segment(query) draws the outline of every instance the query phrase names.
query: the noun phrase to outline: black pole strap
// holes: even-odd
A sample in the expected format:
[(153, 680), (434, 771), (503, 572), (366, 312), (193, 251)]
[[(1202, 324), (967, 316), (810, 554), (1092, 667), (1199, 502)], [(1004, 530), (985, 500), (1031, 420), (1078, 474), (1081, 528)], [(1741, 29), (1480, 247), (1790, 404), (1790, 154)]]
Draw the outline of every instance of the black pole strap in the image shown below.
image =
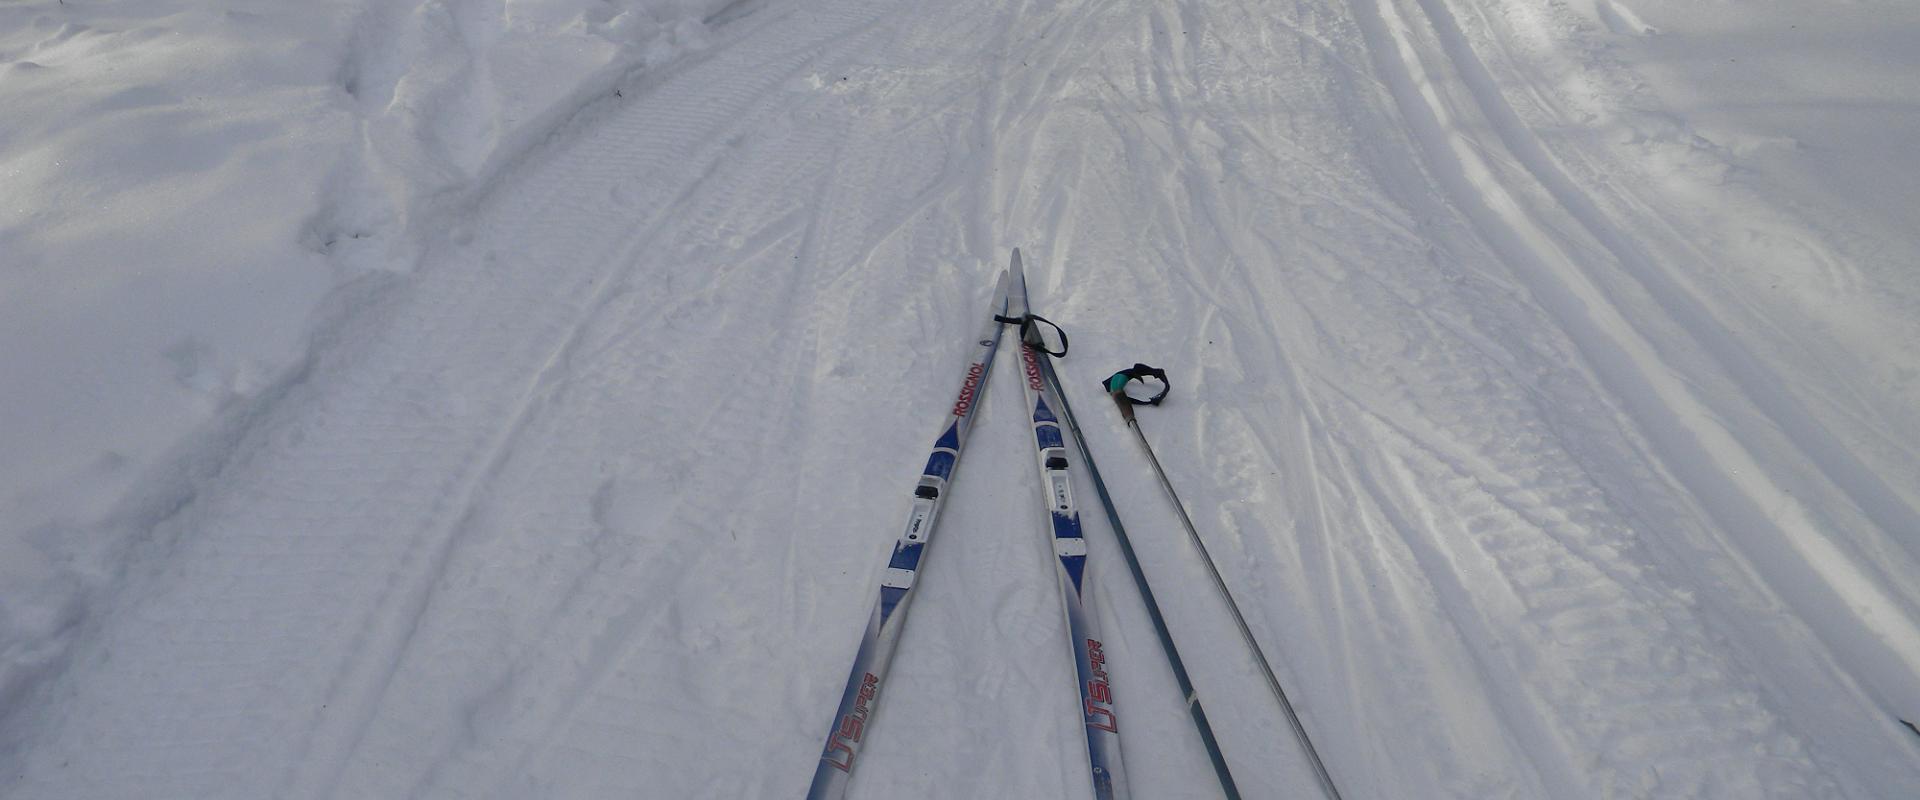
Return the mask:
[[(1064, 357), (1067, 353), (1069, 346), (1068, 338), (1063, 329), (1052, 321), (1035, 314), (1028, 314), (1023, 317), (1017, 317), (1002, 315), (995, 315), (994, 320), (1002, 323), (1018, 325), (1023, 343), (1033, 345), (1037, 351), (1056, 358)], [(1060, 343), (1058, 351), (1047, 348), (1045, 337), (1038, 332), (1036, 322), (1045, 324), (1053, 329)]]
[[(1170, 385), (1165, 370), (1137, 362), (1132, 367), (1115, 373), (1105, 381), (1104, 388), (1118, 400), (1123, 399), (1131, 405), (1160, 405), (1170, 391)], [(1142, 399), (1128, 395), (1125, 391), (1128, 384), (1134, 381), (1146, 382), (1148, 378), (1160, 383), (1160, 390), (1150, 398)]]

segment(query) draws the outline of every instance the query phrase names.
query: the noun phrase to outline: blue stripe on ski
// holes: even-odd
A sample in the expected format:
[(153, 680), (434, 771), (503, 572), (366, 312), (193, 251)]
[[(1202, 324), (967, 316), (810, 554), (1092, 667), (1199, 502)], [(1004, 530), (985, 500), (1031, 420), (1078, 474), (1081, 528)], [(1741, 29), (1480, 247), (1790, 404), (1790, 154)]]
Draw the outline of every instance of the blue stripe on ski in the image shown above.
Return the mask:
[(933, 452), (930, 456), (923, 472), (924, 476), (935, 477), (945, 480), (949, 478), (958, 460), (955, 453), (942, 450)]
[(1043, 425), (1036, 426), (1035, 434), (1038, 446), (1043, 449), (1064, 448), (1064, 440), (1059, 425)]
[(890, 587), (882, 587), (880, 595), (879, 611), (882, 623), (892, 616), (895, 609), (905, 598), (909, 590)]
[(911, 570), (916, 570), (924, 548), (924, 544), (905, 544), (896, 546), (888, 565), (891, 568)]
[(1057, 423), (1057, 418), (1045, 401), (1044, 395), (1036, 400), (1033, 416), (1033, 420), (1037, 423), (1044, 422)]
[(1082, 591), (1085, 557), (1065, 557), (1060, 560), (1072, 582), (1075, 591)]

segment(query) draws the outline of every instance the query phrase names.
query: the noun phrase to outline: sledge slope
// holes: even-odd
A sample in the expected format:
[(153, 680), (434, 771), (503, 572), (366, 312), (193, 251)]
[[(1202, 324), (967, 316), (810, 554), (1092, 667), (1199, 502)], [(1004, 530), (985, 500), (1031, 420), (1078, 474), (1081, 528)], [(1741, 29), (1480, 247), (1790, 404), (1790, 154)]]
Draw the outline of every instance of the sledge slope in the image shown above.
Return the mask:
[[(58, 382), (30, 383), (8, 421), (6, 567), (0, 579), (0, 793), (10, 797), (789, 797), (804, 790), (905, 501), (991, 282), (1013, 245), (1026, 253), (1035, 309), (1069, 328), (1075, 347), (1059, 366), (1247, 797), (1310, 793), (1314, 783), (1147, 471), (1093, 385), (1136, 359), (1173, 371), (1174, 399), (1141, 417), (1347, 797), (1900, 797), (1920, 793), (1920, 740), (1895, 720), (1920, 718), (1920, 393), (1912, 186), (1882, 176), (1920, 165), (1899, 143), (1920, 127), (1910, 43), (1920, 15), (1901, 5), (1728, 4), (1722, 16), (1663, 2), (1536, 5), (1489, 0), (1114, 3), (748, 2), (543, 5), (328, 6), (333, 62), (287, 79), (336, 82), (310, 135), (330, 149), (291, 177), (231, 159), (210, 174), (302, 210), (239, 206), (264, 262), (324, 261), (325, 288), (247, 273), (311, 319), (216, 326), (184, 358), (249, 351), (259, 374), (149, 420), (130, 400), (97, 407), (144, 433), (107, 475), (91, 465), (125, 433), (78, 431)], [(1003, 363), (984, 402), (853, 785), (854, 797), (1075, 797), (1087, 787), (1072, 672), (1012, 369)], [(1092, 572), (1137, 797), (1214, 797), (1211, 772), (1086, 486)], [(53, 336), (134, 301), (60, 305), (5, 330), (6, 362), (47, 369), (176, 329), (136, 318), (93, 345)], [(136, 247), (35, 225), (84, 206), (61, 195), (8, 224), (10, 308), (91, 244), (122, 255)], [(113, 373), (127, 397), (168, 376), (157, 348), (147, 376)], [(169, 216), (128, 214), (134, 229), (179, 234)], [(5, 51), (14, 65), (59, 37)]]

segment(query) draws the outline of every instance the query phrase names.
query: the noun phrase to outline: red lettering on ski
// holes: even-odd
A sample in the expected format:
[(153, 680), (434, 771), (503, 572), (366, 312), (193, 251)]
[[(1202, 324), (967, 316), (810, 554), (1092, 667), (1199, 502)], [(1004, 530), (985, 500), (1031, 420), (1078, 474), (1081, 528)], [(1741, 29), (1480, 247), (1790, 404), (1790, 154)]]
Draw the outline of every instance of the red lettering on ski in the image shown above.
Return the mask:
[(1112, 708), (1113, 698), (1107, 672), (1104, 667), (1105, 658), (1102, 645), (1098, 640), (1087, 638), (1086, 642), (1092, 679), (1087, 682), (1085, 708), (1088, 727), (1117, 733), (1117, 716)]
[(964, 417), (969, 413), (974, 402), (983, 372), (983, 364), (975, 363), (970, 365), (960, 393), (952, 409), (953, 417)]
[(870, 705), (877, 692), (879, 678), (870, 672), (864, 675), (861, 686), (857, 693), (852, 711), (844, 716), (829, 738), (823, 760), (841, 771), (850, 772), (855, 754), (856, 746), (863, 737), (865, 723), (870, 713)]

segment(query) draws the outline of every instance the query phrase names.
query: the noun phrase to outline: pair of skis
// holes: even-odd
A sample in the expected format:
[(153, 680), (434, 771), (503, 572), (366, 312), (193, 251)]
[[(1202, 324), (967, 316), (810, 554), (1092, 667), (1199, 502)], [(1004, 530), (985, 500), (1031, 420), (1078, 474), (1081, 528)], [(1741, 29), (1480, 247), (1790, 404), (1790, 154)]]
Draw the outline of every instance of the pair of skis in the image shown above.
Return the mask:
[(1016, 324), (1020, 332), (1021, 370), (1057, 562), (1056, 573), (1073, 644), (1094, 796), (1100, 800), (1123, 800), (1128, 797), (1121, 762), (1115, 708), (1097, 621), (1086, 609), (1084, 591), (1086, 548), (1071, 485), (1071, 468), (1057, 410), (1062, 405), (1053, 385), (1044, 378), (1045, 345), (1031, 319), (1020, 253), (1015, 248), (1010, 266), (999, 279), (989, 321), (983, 325), (959, 392), (917, 484), (905, 527), (894, 548), (808, 794), (809, 800), (838, 800), (844, 796), (903, 627), (915, 579), (973, 421), (973, 413), (984, 393), (1005, 324)]

